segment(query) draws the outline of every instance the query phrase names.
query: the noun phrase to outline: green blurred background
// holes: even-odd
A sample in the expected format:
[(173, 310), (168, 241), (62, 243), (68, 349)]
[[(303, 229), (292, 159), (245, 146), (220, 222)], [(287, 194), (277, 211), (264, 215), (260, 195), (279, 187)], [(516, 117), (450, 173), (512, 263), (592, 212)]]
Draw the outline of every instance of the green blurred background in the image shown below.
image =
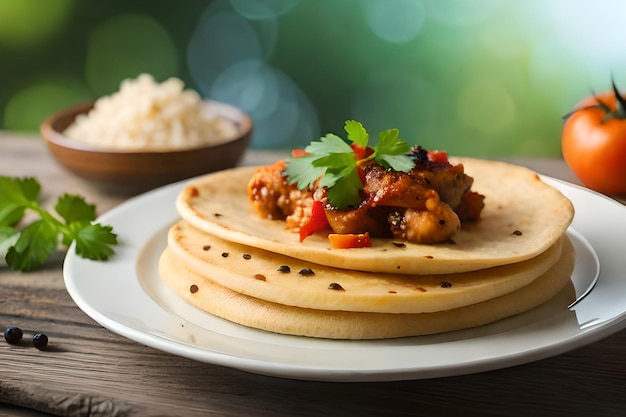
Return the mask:
[(115, 92), (123, 79), (150, 72), (159, 82), (174, 75), (204, 96), (237, 105), (251, 113), (256, 125), (254, 148), (288, 148), (301, 146), (327, 132), (341, 133), (344, 119), (357, 118), (372, 132), (397, 126), (405, 140), (432, 148), (446, 149), (452, 154), (486, 157), (509, 156), (560, 156), (561, 117), (592, 91), (608, 90), (612, 76), (619, 85), (626, 68), (626, 26), (622, 22), (626, 6), (621, 0), (275, 0), (160, 1), (0, 0), (0, 129), (35, 132), (44, 116), (65, 106)]

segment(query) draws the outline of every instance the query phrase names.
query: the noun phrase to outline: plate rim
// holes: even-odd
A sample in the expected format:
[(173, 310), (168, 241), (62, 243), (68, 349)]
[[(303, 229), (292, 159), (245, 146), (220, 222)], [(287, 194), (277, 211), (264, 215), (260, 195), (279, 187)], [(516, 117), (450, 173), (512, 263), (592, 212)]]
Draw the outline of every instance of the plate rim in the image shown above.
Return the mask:
[[(442, 377), (474, 373), (518, 365), (561, 354), (581, 346), (597, 341), (618, 331), (626, 325), (626, 304), (623, 304), (621, 313), (596, 325), (581, 328), (579, 332), (573, 336), (555, 343), (523, 352), (515, 352), (508, 355), (492, 356), (452, 366), (442, 366), (430, 368), (414, 367), (368, 370), (316, 368), (264, 360), (258, 358), (233, 356), (227, 353), (203, 349), (168, 339), (166, 335), (158, 335), (144, 329), (138, 329), (111, 317), (92, 305), (81, 287), (73, 269), (82, 263), (90, 262), (76, 256), (73, 244), (69, 249), (63, 267), (64, 283), (71, 297), (81, 310), (105, 328), (127, 338), (165, 352), (198, 361), (233, 368), (258, 374), (288, 378), (325, 381), (386, 381)], [(186, 184), (195, 179), (189, 179), (162, 187), (132, 198), (105, 213), (98, 218), (99, 222), (108, 223), (125, 213), (155, 200), (165, 200), (168, 196), (177, 194)], [(575, 190), (596, 199), (612, 202), (625, 211), (626, 206), (603, 195), (566, 181), (547, 176), (539, 175), (542, 179), (556, 187), (567, 196), (567, 192)], [(149, 239), (176, 217), (173, 198), (169, 208), (172, 218), (162, 219), (163, 223), (144, 226)], [(116, 266), (113, 259), (106, 263), (89, 263), (92, 268)], [(134, 282), (138, 282), (137, 273), (133, 266)], [(140, 252), (142, 248), (132, 247), (129, 249)], [(146, 296), (150, 297), (140, 285), (139, 286)], [(601, 262), (600, 274), (602, 277), (603, 270)], [(162, 206), (159, 210), (168, 210)], [(593, 291), (589, 297), (593, 298)]]

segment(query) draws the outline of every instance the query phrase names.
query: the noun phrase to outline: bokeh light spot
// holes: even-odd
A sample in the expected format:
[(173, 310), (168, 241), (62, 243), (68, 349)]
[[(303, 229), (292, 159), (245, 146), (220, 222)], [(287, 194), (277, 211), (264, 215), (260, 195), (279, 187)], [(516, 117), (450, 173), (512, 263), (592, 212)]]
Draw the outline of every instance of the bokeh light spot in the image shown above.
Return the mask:
[(210, 96), (215, 99), (232, 104), (254, 115), (256, 119), (263, 119), (274, 112), (280, 99), (277, 83), (274, 71), (262, 61), (256, 60), (246, 60), (234, 64), (217, 77), (210, 91)]
[(485, 22), (497, 14), (502, 8), (507, 6), (508, 2), (500, 0), (448, 0), (444, 1), (438, 0), (425, 0), (426, 2), (428, 15), (430, 19), (436, 22), (450, 26), (465, 26), (474, 25)]
[[(584, 1), (575, 1), (576, 7), (571, 7), (571, 1), (556, 0), (542, 5), (542, 10), (550, 16), (551, 26), (557, 42), (577, 58), (581, 65), (597, 65), (601, 67), (607, 64), (618, 64), (622, 66), (626, 64), (626, 57), (621, 53), (615, 53), (621, 50), (626, 42), (626, 31), (615, 29), (624, 27), (624, 2), (620, 0), (600, 0), (592, 2)], [(589, 27), (591, 22), (603, 22), (599, 25), (593, 25), (593, 30), (582, 30)]]
[(119, 89), (121, 81), (128, 78), (134, 78), (142, 73), (150, 73), (155, 79), (161, 81), (177, 74), (178, 66), (178, 60), (175, 46), (173, 41), (165, 29), (153, 19), (146, 16), (128, 14), (115, 17), (106, 21), (93, 31), (88, 48), (86, 71), (87, 82), (98, 96), (109, 94)]
[(528, 45), (527, 40), (523, 38), (525, 34), (523, 30), (513, 28), (511, 21), (506, 21), (506, 23), (490, 25), (484, 28), (481, 34), (480, 40), (487, 53), (497, 59), (508, 60), (514, 60), (528, 55)]
[(242, 16), (250, 20), (256, 20), (275, 19), (287, 13), (296, 6), (300, 0), (266, 0), (262, 1), (254, 0), (230, 0), (231, 5), (234, 10)]
[[(351, 114), (358, 120), (362, 122), (369, 132), (374, 133), (391, 128), (399, 128), (402, 138), (412, 144), (419, 144), (425, 146), (433, 146), (436, 139), (435, 133), (437, 129), (439, 98), (433, 85), (427, 81), (415, 75), (393, 70), (372, 72), (356, 91), (351, 100)], [(439, 142), (438, 147), (443, 147)]]
[(53, 1), (45, 0), (0, 0), (0, 46), (15, 49), (37, 46), (45, 42), (54, 33), (62, 29), (73, 6), (73, 0), (57, 0)]
[(365, 13), (365, 20), (373, 32), (379, 37), (386, 41), (394, 43), (402, 43), (407, 42), (417, 37), (421, 30), (426, 16), (424, 2), (417, 0), (397, 0), (391, 1), (369, 0), (362, 3)]
[(91, 97), (87, 88), (76, 80), (64, 80), (44, 79), (32, 82), (10, 96), (5, 108), (3, 124), (6, 129), (21, 131), (36, 131), (44, 118), (65, 107), (86, 101)]
[(484, 80), (473, 80), (468, 83), (462, 91), (458, 99), (457, 107), (459, 116), (462, 122), (479, 132), (489, 135), (499, 134), (511, 127), (515, 118), (515, 105), (510, 93), (501, 85), (492, 81)]
[(261, 49), (257, 35), (248, 21), (231, 11), (220, 11), (214, 14), (209, 10), (200, 18), (188, 46), (187, 57), (190, 74), (199, 91), (204, 95), (209, 95), (214, 82), (223, 72), (236, 63), (247, 60), (257, 60), (261, 58)]
[(253, 147), (270, 149), (287, 149), (297, 146), (302, 146), (319, 136), (319, 124), (316, 110), (308, 98), (290, 78), (280, 71), (259, 60), (248, 60), (234, 64), (217, 77), (210, 91), (210, 96), (215, 99), (233, 104), (248, 112), (255, 123), (253, 143)]
[[(552, 41), (547, 40), (540, 45), (534, 45), (529, 52), (527, 68), (527, 77), (531, 91), (539, 96), (543, 96), (542, 105), (552, 104), (555, 111), (565, 113), (571, 109), (577, 102), (592, 91), (592, 84), (588, 81), (589, 73), (578, 64), (574, 65), (577, 59), (569, 55), (561, 49)], [(585, 79), (582, 83), (571, 82), (570, 84), (563, 82), (563, 67), (569, 67), (568, 74), (568, 79)], [(609, 78), (605, 78), (598, 91), (602, 91), (609, 86)]]
[(279, 38), (279, 29), (278, 18), (274, 19), (268, 19), (254, 22), (254, 27), (260, 47), (262, 56), (266, 59), (271, 58), (275, 52)]

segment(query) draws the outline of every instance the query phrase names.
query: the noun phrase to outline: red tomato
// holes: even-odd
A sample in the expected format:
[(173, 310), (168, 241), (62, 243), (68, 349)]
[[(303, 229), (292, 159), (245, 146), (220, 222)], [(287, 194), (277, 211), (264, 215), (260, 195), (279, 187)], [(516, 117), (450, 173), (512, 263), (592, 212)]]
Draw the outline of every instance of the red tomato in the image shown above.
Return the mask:
[(307, 237), (317, 232), (319, 232), (329, 228), (329, 224), (325, 214), (323, 206), (321, 201), (315, 200), (313, 203), (311, 216), (308, 222), (301, 226), (299, 233), (300, 241), (301, 242)]
[[(621, 194), (626, 193), (626, 111), (616, 98), (618, 91), (614, 91), (587, 98), (581, 102), (577, 110), (568, 117), (563, 127), (561, 140), (563, 157), (568, 165), (584, 185), (599, 192), (607, 194)], [(597, 106), (599, 102), (604, 103), (606, 109)], [(621, 102), (625, 102), (624, 98), (620, 97)]]
[(372, 246), (370, 238), (368, 232), (361, 234), (336, 234), (332, 233), (328, 235), (329, 240), (331, 248), (336, 249), (361, 248), (370, 247)]

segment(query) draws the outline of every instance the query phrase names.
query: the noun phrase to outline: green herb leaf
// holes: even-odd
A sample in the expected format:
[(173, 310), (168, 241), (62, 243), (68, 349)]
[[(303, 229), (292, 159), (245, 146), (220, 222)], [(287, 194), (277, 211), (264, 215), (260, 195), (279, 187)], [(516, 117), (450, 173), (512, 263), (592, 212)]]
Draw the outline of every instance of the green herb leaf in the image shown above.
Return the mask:
[(352, 152), (352, 150), (348, 144), (344, 140), (338, 136), (333, 134), (328, 134), (321, 138), (319, 142), (311, 142), (305, 149), (308, 153), (316, 155), (341, 154), (341, 153)]
[(10, 240), (20, 233), (15, 229), (15, 228), (7, 226), (0, 226), (0, 242), (5, 242), (8, 240)]
[(363, 185), (357, 171), (356, 166), (354, 169), (346, 168), (335, 181), (332, 187), (327, 188), (327, 194), (329, 201), (334, 206), (340, 208), (347, 208), (359, 204), (361, 200), (359, 192)]
[[(319, 179), (319, 187), (326, 187), (329, 203), (338, 209), (342, 210), (358, 205), (361, 201), (360, 191), (363, 187), (359, 171), (359, 165), (367, 160), (372, 159), (386, 168), (404, 172), (410, 171), (414, 166), (414, 162), (407, 154), (410, 150), (410, 145), (398, 137), (400, 132), (396, 129), (390, 129), (379, 133), (378, 144), (372, 148), (372, 153), (364, 160), (357, 160), (354, 151), (346, 141), (333, 134), (327, 134), (318, 141), (311, 142), (305, 149), (308, 155), (290, 160), (286, 166), (286, 174), (290, 183), (295, 183), (299, 189), (305, 189), (312, 186)], [(352, 120), (347, 120), (344, 126), (349, 141), (363, 148), (368, 148), (369, 134), (360, 122)]]
[(379, 133), (379, 142), (374, 148), (377, 155), (403, 155), (410, 151), (410, 145), (406, 142), (399, 138), (399, 129), (390, 129)]
[(12, 203), (7, 203), (0, 207), (0, 226), (11, 226), (17, 224), (22, 218), (27, 207)]
[(395, 155), (385, 154), (377, 157), (376, 160), (382, 165), (392, 169), (396, 171), (403, 172), (407, 172), (411, 170), (415, 165), (413, 161), (405, 157), (404, 154), (400, 155)]
[(34, 222), (27, 226), (22, 230), (18, 239), (14, 246), (10, 247), (7, 253), (6, 258), (7, 263), (11, 268), (27, 272), (35, 269), (43, 265), (58, 245), (58, 229), (52, 222), (41, 219)]
[(405, 155), (410, 151), (410, 145), (399, 138), (399, 129), (390, 129), (379, 133), (379, 143), (374, 148), (376, 161), (378, 162), (386, 168), (390, 168), (397, 171), (406, 172), (414, 167), (413, 161)]
[[(15, 245), (20, 234), (15, 228), (7, 226), (0, 226), (0, 254), (6, 254), (9, 248)], [(3, 264), (4, 259), (1, 259), (0, 264)]]
[(96, 219), (96, 212), (95, 205), (87, 204), (82, 196), (80, 196), (69, 194), (65, 194), (59, 198), (55, 207), (56, 212), (69, 224), (71, 222), (84, 220), (91, 221)]
[(112, 226), (103, 226), (99, 224), (92, 224), (88, 222), (75, 222), (70, 225), (73, 232), (72, 236), (76, 242), (76, 252), (80, 257), (96, 260), (104, 261), (114, 254), (113, 249), (109, 246), (117, 244), (117, 237), (112, 231)]
[(29, 203), (38, 199), (40, 191), (40, 185), (36, 179), (31, 177), (19, 178), (4, 176), (0, 176), (0, 206), (11, 202), (20, 205), (28, 205)]
[(360, 122), (352, 120), (349, 120), (345, 122), (344, 130), (348, 133), (348, 139), (355, 143), (364, 148), (368, 146), (369, 136), (366, 130)]
[[(0, 246), (6, 254), (5, 259), (11, 269), (23, 271), (30, 271), (43, 265), (58, 246), (60, 242), (68, 246), (75, 241), (77, 254), (82, 257), (94, 260), (107, 260), (114, 252), (111, 246), (117, 243), (116, 236), (112, 231), (112, 227), (92, 223), (96, 216), (95, 206), (86, 203), (83, 197), (69, 194), (65, 194), (58, 199), (55, 208), (62, 221), (40, 206), (38, 200), (41, 186), (35, 178), (17, 178), (0, 176)], [(25, 211), (30, 209), (39, 215), (39, 219), (24, 227), (21, 231), (13, 227), (22, 219)]]
[(295, 183), (299, 189), (306, 189), (309, 185), (314, 183), (317, 179), (324, 175), (326, 168), (322, 166), (315, 166), (313, 162), (319, 158), (313, 154), (301, 157), (290, 160), (286, 167), (286, 172), (290, 183)]
[(19, 222), (22, 218), (26, 210), (32, 202), (37, 200), (40, 192), (40, 184), (33, 178), (14, 178), (6, 176), (0, 176), (0, 226), (10, 226)]

